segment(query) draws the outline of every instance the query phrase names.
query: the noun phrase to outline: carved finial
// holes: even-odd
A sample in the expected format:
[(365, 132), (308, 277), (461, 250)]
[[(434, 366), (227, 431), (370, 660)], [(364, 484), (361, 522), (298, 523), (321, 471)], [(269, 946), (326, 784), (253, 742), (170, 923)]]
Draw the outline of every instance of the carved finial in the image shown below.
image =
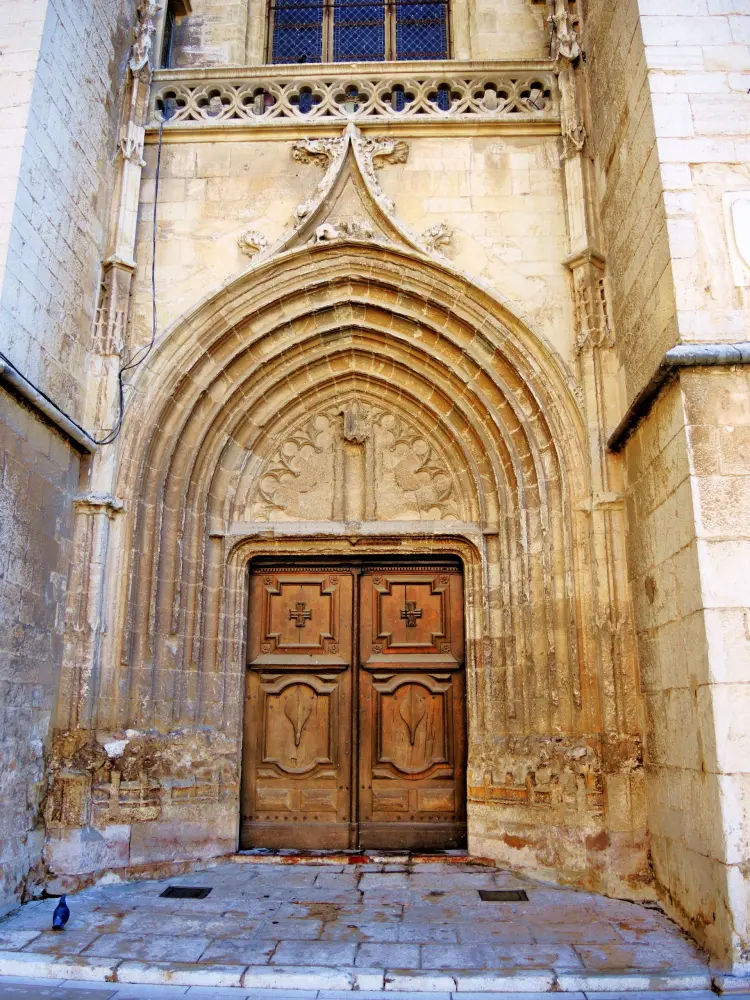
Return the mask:
[(573, 61), (581, 55), (580, 43), (574, 25), (572, 16), (567, 6), (567, 0), (552, 0), (552, 11), (548, 20), (551, 28), (551, 54), (553, 59), (562, 58)]
[(250, 229), (241, 234), (238, 240), (238, 246), (242, 253), (251, 258), (262, 252), (267, 248), (268, 242), (265, 236), (257, 230)]
[(130, 161), (141, 167), (146, 165), (143, 158), (145, 131), (143, 127), (137, 125), (131, 120), (122, 126), (118, 146), (118, 150), (123, 159)]
[(440, 222), (426, 229), (422, 234), (422, 241), (425, 247), (431, 252), (441, 253), (443, 247), (447, 247), (451, 244), (454, 234), (454, 229), (444, 222)]
[(153, 0), (139, 0), (137, 7), (138, 20), (133, 30), (133, 43), (129, 65), (134, 75), (138, 76), (148, 66), (152, 50), (152, 38), (156, 31), (155, 18), (157, 13), (162, 9), (162, 5), (157, 3)]
[(583, 151), (588, 138), (587, 132), (583, 122), (577, 115), (564, 122), (562, 131), (563, 145), (563, 157), (568, 159)]

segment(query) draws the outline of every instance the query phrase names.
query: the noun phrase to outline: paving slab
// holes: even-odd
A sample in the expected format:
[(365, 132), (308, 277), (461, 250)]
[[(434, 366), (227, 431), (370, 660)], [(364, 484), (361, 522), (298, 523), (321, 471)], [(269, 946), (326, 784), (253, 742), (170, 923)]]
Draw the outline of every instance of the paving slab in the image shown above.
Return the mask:
[(64, 1000), (112, 1000), (116, 995), (116, 990), (111, 987), (99, 988), (92, 990), (83, 990), (79, 988), (71, 988), (63, 990), (56, 987), (20, 985), (0, 985), (0, 1000), (50, 1000), (50, 998), (64, 998)]
[[(174, 878), (95, 887), (70, 896), (71, 922), (59, 935), (49, 929), (56, 899), (33, 901), (0, 922), (0, 975), (46, 976), (48, 987), (62, 979), (132, 989), (180, 988), (188, 990), (222, 988), (238, 1000), (251, 995), (257, 1000), (287, 1000), (287, 993), (331, 991), (447, 995), (485, 994), (492, 997), (560, 991), (575, 994), (592, 991), (634, 994), (640, 990), (659, 991), (704, 990), (712, 984), (707, 958), (659, 909), (540, 883), (488, 865), (472, 865), (459, 855), (443, 860), (418, 861), (405, 855), (371, 855), (367, 864), (350, 855), (329, 864), (263, 855), (263, 862), (222, 863)], [(524, 887), (528, 902), (483, 903), (478, 889)], [(180, 900), (160, 896), (167, 886), (207, 886), (212, 890), (204, 900)]]

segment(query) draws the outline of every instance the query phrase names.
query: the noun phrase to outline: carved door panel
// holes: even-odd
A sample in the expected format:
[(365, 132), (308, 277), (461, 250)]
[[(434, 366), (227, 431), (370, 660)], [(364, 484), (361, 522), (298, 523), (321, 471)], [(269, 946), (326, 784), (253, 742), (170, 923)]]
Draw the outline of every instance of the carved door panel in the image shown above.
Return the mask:
[(292, 568), (253, 571), (250, 582), (251, 600), (246, 694), (242, 802), (241, 845), (280, 848), (347, 848), (355, 837), (351, 806), (352, 656), (353, 574), (349, 572), (317, 572)]
[(364, 848), (420, 849), (460, 847), (465, 843), (465, 705), (462, 577), (458, 570), (406, 569), (367, 572), (361, 576), (360, 650), (359, 845)]

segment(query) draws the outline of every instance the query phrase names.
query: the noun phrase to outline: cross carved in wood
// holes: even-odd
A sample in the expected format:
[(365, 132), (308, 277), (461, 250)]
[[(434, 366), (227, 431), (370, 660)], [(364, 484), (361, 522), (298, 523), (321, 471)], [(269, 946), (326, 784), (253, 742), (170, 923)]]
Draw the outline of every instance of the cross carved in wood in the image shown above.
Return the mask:
[(296, 620), (296, 625), (299, 629), (306, 627), (306, 622), (312, 618), (312, 611), (306, 608), (306, 602), (296, 602), (296, 610), (292, 609), (289, 610), (289, 616), (290, 620)]
[(418, 619), (422, 617), (423, 611), (417, 607), (416, 601), (405, 601), (405, 609), (401, 611), (401, 618), (406, 620), (406, 628), (410, 628), (416, 627)]

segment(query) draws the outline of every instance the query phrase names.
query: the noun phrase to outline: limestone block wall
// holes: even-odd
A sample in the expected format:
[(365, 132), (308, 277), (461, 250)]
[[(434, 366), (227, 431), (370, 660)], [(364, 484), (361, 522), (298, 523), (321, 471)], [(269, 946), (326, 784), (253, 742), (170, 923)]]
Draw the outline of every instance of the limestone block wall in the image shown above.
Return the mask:
[(638, 632), (646, 727), (646, 757), (652, 854), (656, 876), (674, 910), (713, 952), (736, 962), (748, 949), (746, 858), (750, 847), (747, 719), (750, 715), (750, 649), (747, 528), (749, 501), (750, 378), (741, 370), (722, 369), (684, 373), (658, 402), (648, 420), (639, 427), (627, 449), (629, 492), (629, 554)]
[(4, 150), (0, 167), (0, 289), (2, 286), (11, 228), (11, 221), (16, 195), (31, 98), (48, 0), (3, 0), (0, 4), (0, 43), (3, 55), (0, 71), (2, 86), (0, 101), (0, 146)]
[[(68, 662), (51, 765), (55, 777), (48, 803), (47, 860), (60, 888), (98, 870), (210, 856), (232, 850), (236, 842), (247, 561), (256, 554), (338, 554), (357, 543), (357, 553), (392, 547), (404, 553), (453, 552), (466, 558), (470, 688), (469, 841), (472, 850), (579, 885), (632, 895), (648, 892), (640, 743), (632, 706), (632, 654), (620, 567), (594, 600), (591, 565), (597, 559), (602, 580), (608, 555), (592, 551), (602, 537), (620, 549), (617, 519), (592, 509), (572, 304), (559, 137), (547, 134), (437, 135), (417, 127), (403, 140), (359, 134), (310, 139), (164, 130), (159, 191), (156, 260), (157, 343), (153, 356), (135, 378), (128, 420), (116, 450), (118, 513), (112, 515), (106, 583), (108, 626), (98, 661)], [(374, 420), (403, 420), (407, 438), (429, 449), (451, 490), (422, 508), (406, 497), (396, 476), (372, 490), (369, 470), (415, 459), (392, 451), (378, 423), (358, 496), (370, 498), (356, 514), (340, 501), (345, 484), (336, 460), (343, 408), (355, 406)], [(151, 240), (157, 149), (151, 132), (142, 192), (130, 351), (151, 339)], [(303, 476), (298, 453), (311, 412), (330, 439), (314, 436), (315, 468)], [(251, 261), (242, 250), (274, 245), (287, 233), (282, 249)], [(437, 226), (452, 235), (436, 248), (421, 235)], [(292, 472), (279, 458), (296, 455)]]
[[(560, 263), (567, 254), (562, 182), (557, 137), (494, 137), (410, 138), (407, 162), (390, 165), (377, 174), (386, 195), (396, 204), (396, 214), (417, 234), (442, 221), (454, 230), (453, 240), (443, 251), (452, 264), (502, 295), (565, 360), (572, 359), (573, 341), (572, 309), (567, 276)], [(250, 141), (194, 142), (185, 140), (163, 146), (157, 232), (157, 293), (159, 327), (166, 329), (216, 287), (245, 270), (250, 262), (238, 247), (238, 238), (247, 230), (259, 231), (271, 244), (293, 224), (296, 205), (311, 197), (323, 173), (319, 166), (297, 162), (292, 156), (292, 141), (259, 139)], [(150, 263), (156, 148), (147, 146), (138, 235), (138, 271), (134, 301), (134, 341), (141, 345), (151, 336)], [(361, 215), (363, 210), (353, 201), (342, 214)]]
[[(748, 898), (746, 867), (750, 829), (747, 807), (748, 596), (741, 565), (747, 566), (747, 470), (744, 446), (749, 384), (744, 369), (695, 368), (668, 384), (625, 448), (630, 529), (628, 551), (640, 655), (645, 714), (648, 812), (654, 870), (659, 889), (677, 917), (726, 965), (746, 965), (748, 952)], [(747, 81), (750, 10), (742, 3), (695, 2), (664, 5), (647, 0), (610, 4), (588, 0), (586, 38), (592, 149), (598, 182), (604, 251), (607, 255), (619, 353), (627, 402), (639, 395), (673, 343), (747, 341), (747, 219), (750, 185), (746, 162), (749, 132)]]
[(104, 249), (118, 135), (120, 94), (135, 15), (133, 0), (80, 4), (71, 0), (49, 0), (26, 119), (14, 137), (22, 143), (16, 195), (9, 223), (8, 246), (0, 309), (3, 350), (19, 368), (77, 421), (82, 414), (85, 361), (97, 299), (100, 262)]
[[(0, 350), (74, 419), (82, 420), (86, 359), (97, 300), (100, 261), (105, 253), (119, 111), (118, 101), (134, 16), (133, 0), (81, 4), (73, 0), (0, 0), (2, 97), (0, 143)], [(33, 879), (42, 848), (41, 813), (46, 790), (51, 718), (54, 712), (61, 665), (74, 499), (79, 485), (80, 456), (59, 434), (0, 388), (0, 742), (0, 911), (14, 905)]]
[(684, 340), (733, 341), (747, 339), (750, 305), (747, 269), (750, 264), (744, 213), (750, 210), (750, 93), (750, 9), (746, 3), (700, 1), (668, 8), (650, 0), (640, 0), (641, 26), (654, 121), (676, 303), (676, 331)]
[(56, 699), (58, 674), (62, 651), (67, 572), (71, 554), (72, 516), (71, 498), (78, 483), (79, 459), (59, 435), (18, 402), (0, 389), (0, 803), (0, 914), (15, 904), (30, 870), (39, 863), (44, 835), (37, 818), (46, 792), (49, 730)]
[(589, 0), (583, 41), (586, 52), (585, 75), (588, 85), (591, 144), (603, 248), (607, 254), (611, 308), (627, 403), (638, 393), (678, 337), (671, 257), (649, 83), (637, 0), (620, 0), (616, 3)]
[[(192, 15), (178, 19), (172, 65), (179, 67), (234, 65), (261, 65), (267, 62), (267, 0), (192, 0)], [(452, 55), (458, 59), (514, 60), (540, 58), (547, 55), (546, 4), (528, 0), (452, 0), (451, 26), (452, 32)]]

